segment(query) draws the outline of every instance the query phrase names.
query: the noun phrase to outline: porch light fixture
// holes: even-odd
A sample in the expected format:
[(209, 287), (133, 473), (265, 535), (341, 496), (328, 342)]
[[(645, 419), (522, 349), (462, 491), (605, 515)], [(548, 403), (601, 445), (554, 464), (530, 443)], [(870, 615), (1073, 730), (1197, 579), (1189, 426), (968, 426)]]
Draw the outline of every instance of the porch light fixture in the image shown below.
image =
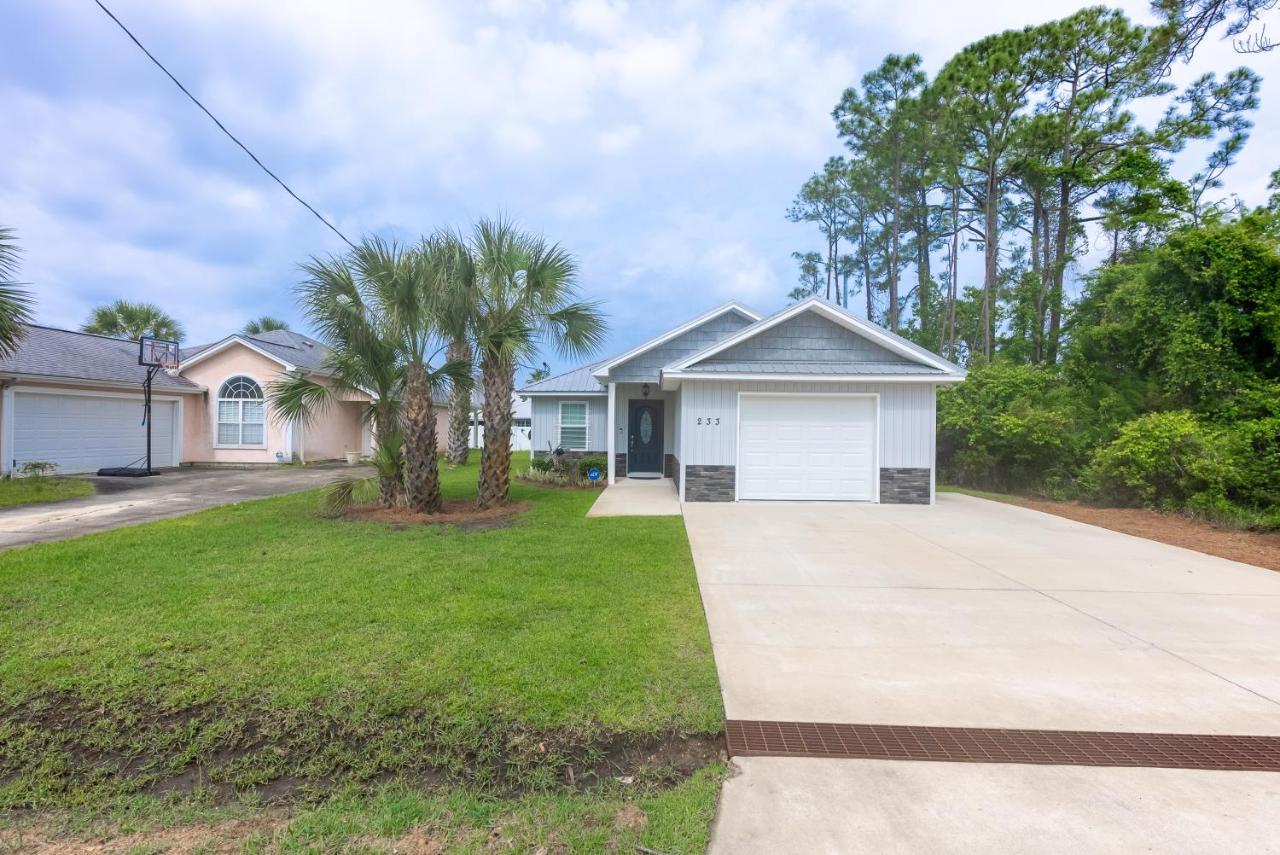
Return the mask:
[(644, 398), (648, 398), (650, 393), (650, 388), (649, 384), (645, 383), (642, 387), (641, 391)]

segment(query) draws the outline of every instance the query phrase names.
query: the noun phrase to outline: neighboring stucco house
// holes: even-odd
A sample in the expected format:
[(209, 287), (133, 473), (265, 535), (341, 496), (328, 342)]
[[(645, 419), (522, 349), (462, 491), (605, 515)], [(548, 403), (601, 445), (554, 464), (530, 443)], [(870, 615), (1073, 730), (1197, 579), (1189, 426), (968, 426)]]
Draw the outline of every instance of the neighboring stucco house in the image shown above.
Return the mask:
[[(270, 383), (285, 374), (304, 375), (328, 384), (324, 345), (304, 335), (283, 329), (252, 336), (235, 334), (209, 345), (184, 348), (178, 372), (158, 372), (153, 380), (152, 461), (157, 469), (185, 464), (264, 464), (296, 460), (316, 461), (343, 457), (348, 451), (370, 452), (373, 440), (361, 416), (370, 399), (363, 395), (346, 395), (305, 427), (276, 418), (266, 397)], [(145, 455), (145, 432), (141, 424), (143, 367), (139, 365), (137, 342), (32, 325), (15, 355), (0, 360), (0, 472), (9, 473), (29, 460), (51, 461), (64, 473), (92, 472), (99, 468), (132, 464)]]
[(725, 304), (611, 359), (529, 385), (519, 392), (532, 400), (532, 445), (538, 455), (560, 447), (572, 455), (605, 454), (610, 484), (620, 477), (672, 478), (682, 501), (806, 500), (931, 503), (934, 498), (936, 388), (964, 380), (964, 370), (908, 340), (817, 298), (810, 298), (766, 318), (737, 303)]

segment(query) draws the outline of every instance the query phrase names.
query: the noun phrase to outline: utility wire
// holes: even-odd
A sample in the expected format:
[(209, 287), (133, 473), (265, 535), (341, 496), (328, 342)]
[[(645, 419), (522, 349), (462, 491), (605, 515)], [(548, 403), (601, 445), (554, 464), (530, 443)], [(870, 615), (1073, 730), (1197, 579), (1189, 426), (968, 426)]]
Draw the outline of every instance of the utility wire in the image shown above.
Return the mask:
[(292, 197), (318, 219), (349, 246), (355, 250), (355, 244), (327, 219), (296, 193), (278, 176), (271, 170), (242, 142), (224, 126), (222, 122), (202, 104), (139, 40), (101, 0), (93, 0), (96, 4), (171, 81), (203, 112), (208, 116), (221, 131), (251, 158), (253, 162), (277, 183)]

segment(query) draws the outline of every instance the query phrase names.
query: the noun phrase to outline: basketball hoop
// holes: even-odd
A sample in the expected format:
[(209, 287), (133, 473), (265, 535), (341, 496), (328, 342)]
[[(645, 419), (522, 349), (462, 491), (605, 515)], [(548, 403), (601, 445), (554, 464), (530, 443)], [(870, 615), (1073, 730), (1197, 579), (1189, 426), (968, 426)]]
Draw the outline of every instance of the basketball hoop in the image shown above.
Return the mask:
[(152, 337), (144, 336), (139, 339), (139, 353), (138, 364), (168, 370), (177, 369), (179, 362), (179, 342), (172, 340), (168, 340)]
[[(176, 370), (179, 363), (179, 345), (177, 341), (145, 336), (139, 338), (139, 349), (138, 364), (147, 368), (142, 384), (143, 394), (143, 409), (142, 424), (146, 432), (146, 456), (128, 466), (102, 468), (96, 473), (100, 476), (127, 477), (142, 477), (154, 475), (151, 463), (152, 447), (151, 407), (153, 378), (160, 370)], [(136, 463), (145, 463), (141, 467)]]

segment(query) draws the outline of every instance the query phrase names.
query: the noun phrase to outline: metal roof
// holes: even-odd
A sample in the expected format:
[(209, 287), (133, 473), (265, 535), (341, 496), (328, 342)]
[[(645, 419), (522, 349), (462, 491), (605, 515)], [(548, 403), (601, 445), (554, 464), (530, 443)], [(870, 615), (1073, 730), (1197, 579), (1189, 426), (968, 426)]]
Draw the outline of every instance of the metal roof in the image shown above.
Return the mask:
[[(28, 332), (13, 355), (0, 357), (0, 375), (30, 375), (84, 382), (140, 386), (145, 378), (146, 368), (138, 364), (138, 341), (113, 338), (92, 334), (35, 325), (25, 325)], [(199, 391), (202, 387), (180, 376), (172, 376), (163, 370), (154, 375), (153, 386), (156, 390)]]
[(561, 374), (530, 384), (519, 390), (520, 393), (554, 393), (558, 392), (573, 393), (602, 393), (607, 391), (605, 387), (591, 375), (597, 363), (592, 365), (583, 366)]

